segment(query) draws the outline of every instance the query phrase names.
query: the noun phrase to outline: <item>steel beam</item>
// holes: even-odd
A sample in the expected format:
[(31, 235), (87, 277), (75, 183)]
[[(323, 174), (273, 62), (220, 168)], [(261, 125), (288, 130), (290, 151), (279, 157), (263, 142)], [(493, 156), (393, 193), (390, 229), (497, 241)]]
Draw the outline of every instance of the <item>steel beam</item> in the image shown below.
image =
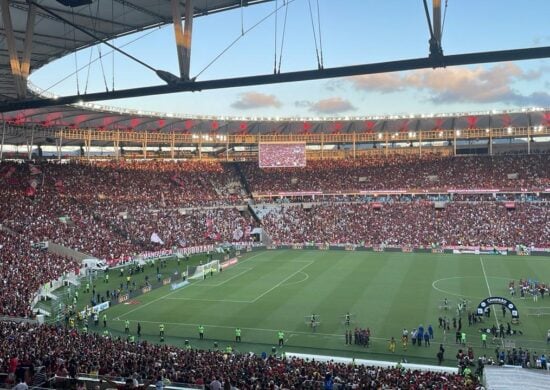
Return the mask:
[(6, 39), (6, 44), (9, 52), (11, 72), (14, 80), (16, 92), (18, 98), (25, 98), (25, 88), (22, 79), (22, 73), (14, 35), (9, 2), (8, 0), (0, 0), (0, 10), (2, 14), (2, 18)]
[(180, 73), (180, 77), (187, 80), (189, 75), (187, 70), (187, 77), (185, 77), (185, 62), (184, 58), (185, 54), (184, 50), (184, 33), (182, 28), (181, 19), (182, 20), (179, 0), (171, 0), (171, 7), (173, 23), (175, 39), (178, 60)]
[(29, 4), (29, 8), (27, 14), (27, 19), (26, 30), (23, 55), (20, 66), (21, 68), (21, 77), (24, 83), (24, 94), (26, 95), (27, 80), (30, 72), (30, 62), (32, 51), (32, 44), (34, 31), (36, 11), (36, 7), (32, 4)]
[(433, 28), (434, 38), (439, 47), (441, 47), (442, 30), (441, 19), (441, 0), (433, 0)]
[(24, 109), (63, 105), (94, 101), (146, 96), (171, 93), (207, 90), (280, 83), (333, 78), (430, 68), (523, 60), (545, 58), (550, 58), (550, 46), (543, 47), (449, 55), (436, 59), (429, 57), (341, 67), (283, 73), (201, 81), (184, 81), (172, 84), (136, 88), (107, 92), (102, 92), (79, 95), (65, 96), (55, 99), (51, 98), (6, 102), (0, 105), (0, 112), (4, 112)]
[[(191, 58), (192, 36), (193, 19), (194, 17), (193, 0), (186, 0), (185, 9), (184, 33), (183, 36), (183, 73), (181, 74), (181, 78), (186, 81), (190, 79), (190, 64)], [(176, 1), (178, 0), (171, 0)]]

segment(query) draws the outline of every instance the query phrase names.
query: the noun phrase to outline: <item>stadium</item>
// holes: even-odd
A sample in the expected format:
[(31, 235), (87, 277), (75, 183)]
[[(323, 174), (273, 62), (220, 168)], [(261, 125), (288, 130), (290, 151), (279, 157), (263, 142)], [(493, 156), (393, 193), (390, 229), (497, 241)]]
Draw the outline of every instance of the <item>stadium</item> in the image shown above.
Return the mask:
[[(243, 101), (233, 105), (240, 115), (172, 113), (107, 104), (110, 100), (143, 97), (151, 105), (164, 94), (210, 91), (224, 101), (223, 89), (229, 88), (381, 74), (524, 60), (548, 61), (550, 46), (444, 56), (441, 41), (449, 1), (418, 2), (429, 24), (429, 57), (337, 67), (324, 66), (321, 36), (323, 1), (302, 1), (315, 38), (317, 70), (280, 71), (287, 16), (300, 0), (198, 0), (153, 2), (137, 0), (0, 0), (1, 23), (0, 60), (0, 110), (2, 131), (0, 153), (0, 386), (22, 390), (30, 388), (290, 389), (550, 389), (547, 359), (550, 349), (550, 107), (531, 105), (517, 108), (483, 109), (435, 114), (322, 114), (309, 102), (305, 115), (255, 115)], [(245, 25), (248, 9), (269, 10), (263, 20), (275, 20), (275, 71), (271, 74), (202, 80), (193, 77), (190, 65), (192, 24), (217, 18), (239, 19), (242, 37), (261, 24)], [(143, 37), (167, 25), (178, 53), (173, 68), (152, 66), (127, 48), (137, 34)], [(53, 68), (69, 63), (75, 68), (77, 93), (60, 94), (28, 77), (55, 80)], [(129, 67), (116, 68), (115, 53), (149, 70), (166, 84), (144, 83)], [(101, 77), (84, 81), (96, 50)], [(115, 89), (115, 71), (130, 74), (131, 84)], [(107, 84), (108, 57), (100, 48), (112, 50), (112, 86)], [(537, 79), (537, 71), (511, 71), (523, 80)], [(270, 100), (271, 109), (280, 109), (280, 102)]]

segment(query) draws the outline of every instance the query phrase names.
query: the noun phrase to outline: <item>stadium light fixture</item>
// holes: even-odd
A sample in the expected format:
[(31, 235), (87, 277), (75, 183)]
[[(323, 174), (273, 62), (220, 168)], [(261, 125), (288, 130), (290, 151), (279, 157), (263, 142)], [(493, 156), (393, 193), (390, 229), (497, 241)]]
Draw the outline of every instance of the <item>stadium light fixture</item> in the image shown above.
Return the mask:
[(461, 135), (461, 131), (460, 130), (456, 130), (456, 135), (459, 136)]
[(507, 130), (508, 134), (511, 134), (512, 132), (513, 131), (511, 127), (508, 127)]
[(486, 130), (486, 133), (489, 133), (490, 131), (490, 130), (488, 127)]

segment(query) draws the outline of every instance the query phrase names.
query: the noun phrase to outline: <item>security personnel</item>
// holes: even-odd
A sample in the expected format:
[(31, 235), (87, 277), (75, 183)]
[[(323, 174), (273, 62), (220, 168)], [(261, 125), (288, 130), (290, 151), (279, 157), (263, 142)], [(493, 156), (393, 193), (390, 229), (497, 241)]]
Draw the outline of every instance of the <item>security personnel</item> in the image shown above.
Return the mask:
[(284, 346), (284, 333), (283, 331), (279, 331), (278, 334), (278, 344), (280, 347)]
[(487, 335), (484, 331), (481, 335), (482, 346), (485, 348), (487, 347), (487, 342), (486, 344), (487, 339)]
[(165, 329), (164, 324), (159, 324), (159, 328), (160, 340), (162, 342), (164, 342)]
[(104, 283), (108, 283), (109, 281), (109, 275), (106, 273), (105, 272), (104, 279)]
[(106, 328), (103, 332), (103, 336), (107, 337), (111, 336), (109, 334), (109, 332)]
[(88, 283), (86, 283), (86, 293), (89, 293), (90, 291), (90, 284)]
[(141, 337), (141, 325), (138, 321), (137, 328), (137, 336), (140, 337)]
[(74, 328), (75, 322), (73, 317), (70, 317), (69, 320), (69, 325), (71, 329)]
[(85, 324), (83, 327), (82, 333), (83, 332), (85, 334), (89, 333), (88, 332), (88, 326)]
[(237, 327), (235, 331), (235, 338), (236, 342), (241, 342), (241, 329)]
[(107, 326), (107, 315), (105, 314), (103, 314), (103, 325), (105, 329)]
[(130, 332), (130, 325), (129, 320), (126, 320), (125, 323), (125, 333), (129, 334)]
[(201, 325), (198, 326), (199, 336), (200, 340), (203, 340), (204, 338), (204, 327)]
[(135, 337), (132, 335), (131, 334), (128, 338), (128, 340), (130, 343), (134, 343), (135, 341)]
[(229, 345), (228, 345), (225, 350), (225, 352), (231, 354), (232, 352), (232, 347)]

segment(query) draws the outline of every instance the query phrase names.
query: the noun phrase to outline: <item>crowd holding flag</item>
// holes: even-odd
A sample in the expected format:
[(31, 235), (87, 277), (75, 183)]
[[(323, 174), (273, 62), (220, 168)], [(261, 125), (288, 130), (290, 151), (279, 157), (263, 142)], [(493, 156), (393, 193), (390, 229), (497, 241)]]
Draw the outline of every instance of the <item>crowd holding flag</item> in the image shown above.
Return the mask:
[(156, 243), (162, 245), (164, 245), (164, 242), (159, 236), (156, 232), (153, 232), (150, 239), (151, 242)]

